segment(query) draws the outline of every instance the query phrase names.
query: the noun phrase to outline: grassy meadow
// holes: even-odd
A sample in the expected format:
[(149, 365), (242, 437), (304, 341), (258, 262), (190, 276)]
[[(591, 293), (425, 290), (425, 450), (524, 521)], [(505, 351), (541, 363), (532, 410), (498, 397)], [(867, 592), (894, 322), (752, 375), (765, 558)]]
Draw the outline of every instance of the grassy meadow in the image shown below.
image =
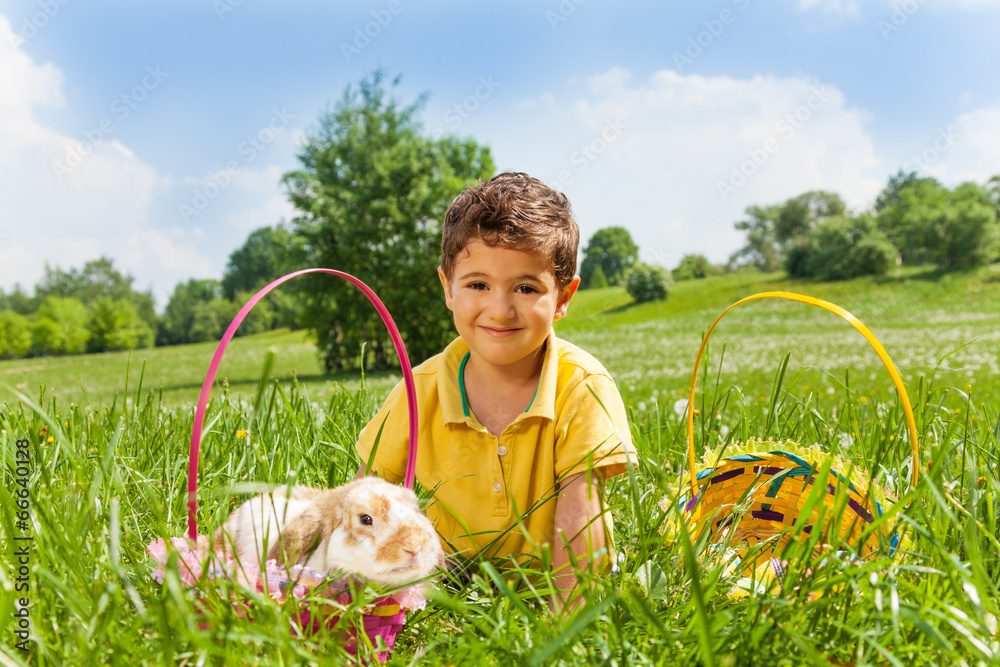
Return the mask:
[[(621, 572), (606, 576), (582, 575), (586, 604), (562, 616), (547, 613), (547, 574), (515, 565), (463, 562), (439, 582), (427, 608), (410, 615), (389, 664), (600, 665), (1000, 664), (1000, 529), (995, 504), (1000, 478), (1000, 266), (971, 273), (941, 274), (910, 268), (883, 279), (833, 283), (789, 282), (782, 274), (725, 276), (678, 284), (666, 303), (632, 305), (621, 288), (579, 293), (557, 332), (600, 358), (616, 378), (632, 417), (633, 438), (642, 460), (635, 473), (614, 479), (608, 490)], [(288, 609), (255, 597), (254, 623), (238, 616), (227, 602), (224, 584), (200, 590), (201, 617), (173, 569), (162, 586), (150, 579), (149, 541), (184, 533), (187, 455), (195, 401), (214, 343), (113, 354), (0, 362), (0, 423), (5, 475), (0, 490), (0, 663), (24, 665), (155, 664), (337, 664), (347, 659), (335, 636), (296, 638)], [(890, 376), (864, 339), (839, 317), (805, 305), (774, 300), (747, 303), (728, 314), (715, 331), (699, 383), (696, 450), (734, 447), (749, 436), (815, 444), (870, 471), (876, 483), (898, 499), (871, 527), (876, 532), (895, 526), (905, 538), (902, 552), (855, 560), (834, 533), (822, 534), (832, 547), (815, 556), (820, 530), (784, 552), (785, 573), (749, 595), (731, 595), (739, 576), (706, 538), (667, 528), (682, 523), (676, 496), (687, 468), (682, 406), (698, 346), (707, 326), (726, 306), (751, 293), (772, 290), (801, 292), (841, 304), (871, 328), (896, 363), (913, 404), (920, 442), (921, 482), (911, 490), (908, 438)], [(351, 444), (400, 373), (324, 376), (305, 333), (281, 331), (234, 340), (221, 367), (202, 446), (199, 517), (202, 527), (219, 525), (249, 482), (335, 484), (351, 477), (359, 464)], [(30, 600), (31, 653), (17, 649), (20, 598)], [(273, 382), (259, 380), (268, 352), (274, 352)], [(18, 500), (30, 504), (30, 525), (20, 523)], [(26, 573), (18, 559), (24, 544), (30, 545)]]

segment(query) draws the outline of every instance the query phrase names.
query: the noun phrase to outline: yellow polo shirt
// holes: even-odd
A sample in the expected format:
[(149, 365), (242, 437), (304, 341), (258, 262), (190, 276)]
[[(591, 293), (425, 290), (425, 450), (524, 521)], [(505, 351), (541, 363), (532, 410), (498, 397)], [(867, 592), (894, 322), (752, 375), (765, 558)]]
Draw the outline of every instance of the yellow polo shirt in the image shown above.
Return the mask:
[[(550, 329), (537, 391), (528, 409), (514, 420), (498, 437), (488, 432), (468, 410), (459, 376), (469, 347), (460, 336), (444, 350), (414, 369), (419, 415), (419, 428), (416, 478), (435, 495), (426, 512), (451, 552), (467, 556), (478, 551), (487, 557), (538, 553), (532, 545), (553, 544), (556, 482), (592, 468), (609, 478), (625, 471), (627, 458), (636, 463), (625, 408), (612, 377), (593, 356), (558, 337)], [(408, 443), (408, 422), (405, 387), (401, 381), (360, 435), (356, 447), (363, 461), (368, 461), (379, 427), (385, 422), (374, 464), (376, 472), (397, 484), (404, 478)]]

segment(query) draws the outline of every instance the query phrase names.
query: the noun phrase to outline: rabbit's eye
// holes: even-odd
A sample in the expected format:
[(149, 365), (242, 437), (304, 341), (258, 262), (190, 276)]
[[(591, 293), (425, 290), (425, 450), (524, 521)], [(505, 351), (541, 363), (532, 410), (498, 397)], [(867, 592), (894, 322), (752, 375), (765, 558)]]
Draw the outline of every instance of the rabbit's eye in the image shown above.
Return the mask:
[(362, 514), (358, 517), (362, 525), (372, 525), (373, 521), (371, 516), (367, 514)]

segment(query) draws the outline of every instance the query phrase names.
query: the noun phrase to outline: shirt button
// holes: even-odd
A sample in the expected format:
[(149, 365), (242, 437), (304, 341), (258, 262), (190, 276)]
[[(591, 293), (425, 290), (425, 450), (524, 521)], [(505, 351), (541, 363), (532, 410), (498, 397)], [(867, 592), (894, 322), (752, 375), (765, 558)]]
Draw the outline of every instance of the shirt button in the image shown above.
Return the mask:
[(517, 430), (519, 428), (519, 424), (513, 424), (512, 427), (513, 430)]
[(499, 482), (495, 482), (492, 487), (492, 489), (495, 493), (499, 493), (500, 492), (502, 488), (500, 483)]
[(502, 457), (502, 456), (506, 455), (508, 451), (506, 447), (502, 445), (498, 447), (497, 451), (498, 455)]

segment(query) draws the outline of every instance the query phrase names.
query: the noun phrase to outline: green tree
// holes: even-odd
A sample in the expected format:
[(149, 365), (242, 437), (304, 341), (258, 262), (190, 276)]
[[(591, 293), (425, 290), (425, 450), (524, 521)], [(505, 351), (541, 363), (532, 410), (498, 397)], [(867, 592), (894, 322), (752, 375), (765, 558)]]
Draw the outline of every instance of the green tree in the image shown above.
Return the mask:
[(41, 355), (78, 354), (85, 352), (87, 342), (91, 336), (89, 328), (90, 314), (86, 306), (76, 298), (47, 296), (35, 314), (35, 319), (32, 329), (32, 339), (34, 352)]
[(81, 270), (73, 269), (67, 272), (57, 268), (46, 266), (43, 277), (36, 287), (36, 298), (41, 299), (51, 296), (77, 299), (87, 307), (92, 307), (98, 299), (104, 297), (114, 300), (125, 299), (133, 303), (139, 316), (144, 320), (151, 329), (156, 327), (156, 317), (153, 297), (150, 291), (138, 292), (133, 287), (134, 278), (130, 275), (123, 274), (114, 268), (112, 259), (104, 257), (86, 263)]
[(736, 229), (747, 233), (746, 245), (734, 254), (729, 261), (730, 266), (749, 266), (768, 272), (779, 270), (788, 261), (786, 255), (792, 248), (801, 246), (801, 239), (822, 222), (845, 214), (847, 208), (839, 195), (825, 191), (810, 191), (786, 200), (783, 204), (766, 206), (750, 206), (745, 211), (745, 218), (734, 225)]
[[(426, 135), (416, 118), (425, 98), (408, 105), (401, 102), (386, 85), (381, 69), (348, 88), (333, 110), (320, 116), (319, 129), (307, 139), (299, 156), (302, 168), (283, 177), (292, 202), (301, 213), (294, 221), (294, 230), (303, 239), (309, 264), (346, 271), (364, 281), (378, 294), (393, 315), (414, 363), (440, 350), (454, 335), (451, 315), (444, 304), (436, 271), (440, 256), (441, 224), (448, 205), (465, 187), (494, 175), (494, 165), (488, 148), (449, 136), (434, 140)], [(316, 333), (318, 345), (328, 369), (354, 364), (364, 342), (378, 367), (386, 365), (393, 356), (387, 332), (368, 300), (354, 287), (327, 275), (300, 278), (306, 294), (303, 322)]]
[(853, 218), (837, 217), (823, 221), (806, 233), (799, 236), (786, 254), (786, 269), (792, 277), (814, 277), (826, 280), (844, 280), (865, 275), (882, 275), (894, 266), (897, 254), (896, 249), (878, 228), (873, 215), (864, 215)]
[(764, 207), (753, 205), (745, 210), (745, 219), (736, 222), (734, 226), (737, 230), (747, 232), (747, 244), (730, 257), (729, 265), (733, 267), (751, 266), (767, 273), (781, 269), (783, 258), (783, 250), (777, 239), (775, 231), (775, 222), (780, 214), (782, 207), (775, 205)]
[[(284, 225), (259, 228), (251, 233), (242, 246), (231, 253), (221, 284), (223, 296), (241, 305), (261, 288), (273, 280), (298, 269), (308, 268), (303, 238)], [(301, 283), (294, 281), (273, 291), (251, 311), (247, 327), (257, 329), (258, 324), (266, 320), (273, 326), (296, 327), (300, 316), (299, 299), (298, 294)], [(257, 316), (267, 310), (269, 315)]]
[(0, 314), (0, 358), (7, 359), (20, 358), (27, 355), (31, 347), (32, 340), (30, 323), (26, 317), (12, 310), (2, 310)]
[(680, 281), (705, 278), (711, 275), (718, 275), (722, 273), (722, 269), (711, 264), (705, 256), (700, 254), (690, 254), (683, 256), (678, 266), (671, 270), (672, 277), (674, 281)]
[(593, 270), (590, 275), (588, 289), (600, 289), (609, 287), (609, 283), (600, 265), (597, 265)]
[(584, 256), (580, 268), (581, 284), (590, 289), (594, 271), (600, 267), (609, 285), (615, 286), (623, 284), (626, 272), (638, 262), (638, 247), (634, 242), (629, 231), (622, 227), (617, 226), (599, 229), (589, 240), (583, 252)]
[(838, 194), (825, 191), (809, 191), (786, 201), (780, 208), (774, 221), (774, 234), (775, 240), (783, 250), (798, 237), (806, 233), (823, 221), (831, 218), (844, 216), (847, 208)]
[[(240, 308), (230, 302), (217, 297), (210, 300), (195, 302), (191, 312), (191, 321), (188, 336), (189, 342), (199, 342), (214, 341), (220, 339)], [(250, 333), (241, 323), (238, 333), (242, 335)]]
[(88, 349), (94, 352), (147, 348), (153, 345), (155, 338), (154, 332), (147, 322), (140, 317), (134, 303), (126, 298), (112, 299), (103, 295), (97, 299), (92, 307), (92, 316), (90, 327), (92, 337), (89, 342)]
[(16, 282), (11, 292), (7, 294), (0, 290), (0, 310), (10, 310), (21, 315), (30, 315), (36, 311), (40, 300), (36, 297), (29, 297), (23, 290), (19, 283)]
[(922, 181), (937, 182), (933, 179), (929, 178), (921, 178), (916, 171), (906, 172), (901, 170), (891, 177), (887, 185), (882, 191), (877, 198), (874, 207), (875, 212), (879, 213), (900, 203), (900, 192), (906, 189), (913, 187)]
[(938, 224), (949, 204), (949, 191), (934, 178), (918, 178), (915, 173), (905, 174), (901, 173), (891, 179), (889, 184), (879, 197), (875, 207), (879, 226), (899, 250), (904, 264), (935, 263), (936, 245), (940, 240)]
[(897, 190), (894, 197), (885, 199), (891, 202), (878, 212), (878, 224), (899, 249), (905, 263), (933, 263), (945, 269), (966, 269), (984, 265), (993, 261), (1000, 252), (1000, 231), (997, 220), (997, 212), (988, 184), (985, 188), (973, 183), (962, 184), (953, 191), (947, 189), (933, 178), (911, 179)]
[(58, 322), (49, 317), (36, 317), (31, 326), (31, 351), (33, 355), (42, 356), (54, 356), (65, 352), (66, 346), (65, 333)]
[(1000, 225), (997, 218), (997, 211), (987, 190), (975, 183), (963, 183), (951, 193), (949, 206), (944, 213), (943, 219), (938, 221), (940, 247), (935, 257), (938, 265), (947, 269), (969, 269), (989, 264), (1000, 256)]
[(638, 303), (659, 300), (666, 300), (669, 296), (672, 280), (669, 272), (663, 267), (637, 263), (629, 272), (626, 279), (626, 292)]
[(165, 309), (158, 335), (161, 344), (181, 344), (213, 340), (216, 331), (221, 335), (225, 326), (213, 320), (210, 326), (207, 321), (210, 316), (206, 313), (218, 313), (218, 308), (201, 308), (198, 330), (194, 331), (196, 313), (200, 305), (222, 300), (220, 281), (212, 279), (191, 279), (186, 282), (177, 284)]

